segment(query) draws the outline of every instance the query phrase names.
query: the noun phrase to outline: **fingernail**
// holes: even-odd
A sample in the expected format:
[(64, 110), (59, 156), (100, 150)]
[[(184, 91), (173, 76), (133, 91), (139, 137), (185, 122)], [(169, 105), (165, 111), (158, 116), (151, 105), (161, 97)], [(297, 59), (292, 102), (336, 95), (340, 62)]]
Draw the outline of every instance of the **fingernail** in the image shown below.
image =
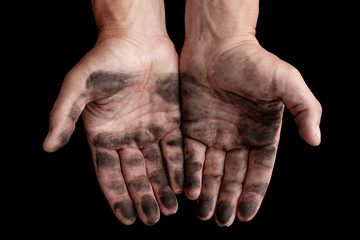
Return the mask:
[(316, 125), (315, 130), (315, 135), (318, 140), (318, 144), (322, 143), (321, 142), (321, 133), (319, 125)]

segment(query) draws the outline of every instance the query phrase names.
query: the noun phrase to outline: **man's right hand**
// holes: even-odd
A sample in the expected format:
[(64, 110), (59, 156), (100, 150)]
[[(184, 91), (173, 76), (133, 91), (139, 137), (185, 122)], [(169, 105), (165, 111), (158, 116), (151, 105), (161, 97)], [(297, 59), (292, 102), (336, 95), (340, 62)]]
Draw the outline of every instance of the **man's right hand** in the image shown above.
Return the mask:
[[(118, 219), (125, 224), (132, 224), (138, 216), (147, 225), (154, 225), (160, 219), (160, 211), (165, 215), (173, 214), (177, 211), (178, 205), (175, 193), (181, 193), (183, 189), (183, 164), (182, 135), (180, 131), (178, 56), (171, 41), (166, 34), (163, 16), (163, 4), (156, 6), (143, 6), (162, 2), (157, 0), (143, 2), (127, 1), (119, 1), (118, 4), (128, 4), (127, 8), (117, 6), (113, 0), (108, 6), (105, 1), (92, 1), (100, 32), (97, 44), (66, 76), (58, 97), (51, 112), (49, 133), (44, 143), (44, 149), (49, 152), (55, 151), (67, 143), (74, 129), (78, 117), (82, 114), (87, 135), (100, 187)], [(111, 11), (116, 11), (116, 7), (135, 16), (129, 16), (124, 21), (129, 20), (128, 29), (119, 27), (117, 31), (108, 28), (100, 23), (107, 17), (114, 20), (118, 15), (111, 15)], [(151, 14), (157, 17), (161, 26), (150, 24), (144, 20)]]

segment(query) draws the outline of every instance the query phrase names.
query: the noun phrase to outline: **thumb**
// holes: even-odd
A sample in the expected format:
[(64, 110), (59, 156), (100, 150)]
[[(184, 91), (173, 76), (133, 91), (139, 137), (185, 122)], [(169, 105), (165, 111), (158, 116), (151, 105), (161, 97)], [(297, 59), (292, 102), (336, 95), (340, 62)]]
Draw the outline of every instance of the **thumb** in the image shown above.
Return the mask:
[(322, 108), (320, 104), (308, 87), (302, 77), (299, 71), (288, 63), (281, 61), (278, 65), (275, 74), (275, 81), (278, 83), (277, 88), (279, 96), (295, 118), (295, 121), (298, 126), (298, 130), (301, 137), (309, 144), (313, 146), (319, 145), (321, 141), (320, 125), (320, 121), (322, 113)]
[(74, 86), (74, 81), (71, 80), (71, 77), (66, 77), (64, 81), (59, 94), (55, 102), (50, 114), (49, 131), (47, 135), (43, 144), (43, 149), (48, 152), (53, 152), (59, 149), (65, 145), (69, 140), (75, 128), (75, 124), (83, 110), (86, 104), (81, 94), (81, 86)]

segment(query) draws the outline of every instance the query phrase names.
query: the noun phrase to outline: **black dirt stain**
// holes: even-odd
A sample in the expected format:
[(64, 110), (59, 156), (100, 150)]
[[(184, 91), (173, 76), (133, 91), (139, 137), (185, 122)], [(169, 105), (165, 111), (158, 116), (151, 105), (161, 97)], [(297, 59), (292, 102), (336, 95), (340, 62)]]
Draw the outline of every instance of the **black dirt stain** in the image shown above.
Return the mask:
[(149, 218), (147, 223), (150, 225), (151, 225), (155, 224), (158, 219), (159, 209), (157, 204), (155, 200), (152, 196), (148, 195), (144, 195), (141, 200), (141, 206), (143, 211), (145, 215)]
[[(201, 142), (208, 146), (212, 146), (216, 143), (216, 146), (225, 150), (232, 150), (243, 146), (250, 147), (258, 147), (274, 143), (280, 131), (284, 106), (281, 100), (267, 101), (251, 99), (225, 90), (217, 89), (213, 89), (200, 81), (193, 74), (185, 73), (181, 73), (181, 91), (182, 99), (187, 99), (182, 101), (181, 110), (183, 122), (181, 126), (184, 136), (188, 136)], [(224, 109), (233, 109), (233, 114), (239, 119), (231, 123), (236, 127), (235, 131), (225, 126), (217, 126), (218, 120), (211, 124), (203, 124), (201, 119), (207, 119), (216, 118), (218, 115), (206, 105), (206, 100), (211, 100), (216, 103), (218, 107), (224, 106)], [(230, 142), (220, 143), (214, 142), (214, 139), (226, 139)], [(234, 139), (226, 138), (227, 135)], [(228, 120), (224, 119), (225, 123)]]
[(144, 162), (143, 156), (140, 154), (135, 154), (131, 155), (127, 157), (122, 159), (122, 164), (125, 164), (131, 167), (139, 167), (143, 166)]
[(225, 91), (225, 93), (230, 103), (234, 104), (237, 108), (241, 108), (244, 114), (249, 118), (254, 121), (272, 125), (274, 122), (278, 122), (282, 117), (284, 106), (280, 100), (268, 101), (259, 100), (255, 101), (245, 97), (236, 94), (231, 92)]
[(201, 181), (200, 181), (199, 177), (191, 175), (185, 174), (185, 188), (190, 189), (195, 189), (200, 188)]
[(239, 123), (237, 127), (238, 127), (240, 135), (239, 138), (241, 141), (241, 145), (249, 147), (256, 147), (263, 146), (271, 144), (275, 141), (276, 136), (279, 132), (281, 127), (281, 119), (277, 122), (273, 124), (268, 124), (266, 125), (263, 123), (252, 122), (246, 121)]
[(158, 145), (154, 145), (147, 147), (143, 149), (142, 148), (142, 152), (144, 156), (144, 158), (145, 158), (149, 161), (153, 163), (158, 163), (162, 161), (162, 154)]
[(218, 128), (217, 124), (213, 123), (203, 124), (194, 122), (190, 124), (186, 123), (181, 126), (184, 136), (189, 136), (195, 139), (199, 139), (200, 142), (202, 142), (208, 146), (213, 142), (213, 139), (215, 139), (218, 133)]
[(132, 134), (128, 134), (134, 139), (132, 140), (136, 143), (141, 143), (141, 145), (146, 145), (150, 144), (153, 140), (153, 136), (151, 134), (148, 130), (144, 129), (144, 130), (137, 131)]
[(96, 153), (96, 163), (98, 170), (100, 169), (104, 169), (104, 170), (113, 168), (114, 167), (119, 164), (119, 159), (116, 157), (110, 154), (106, 151), (102, 150), (97, 150)]
[(160, 191), (159, 194), (161, 203), (168, 209), (172, 209), (172, 208), (176, 207), (177, 203), (177, 200), (175, 194), (170, 190), (162, 190), (164, 191)]
[(203, 181), (203, 185), (202, 187), (203, 189), (207, 189), (212, 190), (210, 189), (218, 188), (220, 186), (223, 176), (223, 174), (203, 174), (202, 181)]
[(225, 194), (233, 194), (237, 191), (241, 191), (243, 187), (243, 180), (238, 180), (237, 179), (233, 180), (223, 181), (221, 184), (221, 192)]
[(169, 185), (169, 182), (166, 173), (164, 169), (159, 169), (161, 170), (154, 171), (149, 177), (149, 179), (153, 186), (155, 184), (161, 187), (164, 187)]
[(174, 138), (167, 141), (166, 142), (167, 145), (172, 147), (176, 147), (183, 148), (183, 139), (180, 135), (179, 137)]
[(199, 177), (195, 175), (197, 172), (201, 171), (202, 167), (202, 163), (198, 162), (192, 162), (188, 163), (186, 159), (185, 164), (185, 187), (189, 189), (195, 189), (200, 187), (200, 181)]
[(71, 135), (71, 132), (70, 132), (66, 130), (62, 132), (59, 136), (59, 146), (61, 147), (68, 143), (70, 139)]
[(100, 94), (103, 96), (110, 96), (120, 91), (126, 87), (130, 85), (130, 79), (134, 80), (134, 75), (122, 73), (117, 73), (105, 71), (96, 71), (91, 74), (88, 78), (86, 82), (86, 86), (88, 89), (93, 90), (96, 94)]
[(198, 200), (196, 209), (198, 217), (203, 218), (208, 217), (208, 216), (212, 209), (213, 208), (214, 200), (212, 197), (202, 196), (200, 196), (200, 198)]
[(162, 99), (169, 103), (178, 104), (179, 104), (179, 77), (178, 73), (171, 73), (161, 76), (156, 82), (156, 93), (162, 97)]
[(62, 147), (68, 143), (72, 134), (72, 132), (74, 129), (75, 124), (79, 117), (81, 113), (80, 109), (79, 109), (75, 103), (73, 103), (73, 104), (68, 114), (67, 113), (67, 118), (64, 129), (63, 130), (60, 134), (59, 137), (59, 144), (58, 148)]
[(107, 148), (108, 149), (119, 149), (133, 142), (134, 137), (133, 134), (129, 133), (123, 134), (116, 134), (105, 132), (101, 132), (96, 135), (93, 140), (93, 143), (95, 147)]
[(193, 173), (199, 172), (202, 168), (202, 166), (203, 164), (199, 162), (190, 162), (189, 164), (188, 160), (186, 166), (185, 164), (186, 168), (186, 172), (194, 174)]
[(276, 148), (272, 146), (263, 146), (265, 147), (260, 147), (262, 148), (257, 149), (257, 154), (259, 158), (263, 158), (270, 159), (274, 157), (272, 156), (274, 156), (276, 152)]
[(168, 160), (171, 162), (177, 163), (181, 163), (184, 162), (184, 157), (182, 152), (177, 152), (172, 155), (168, 156)]
[(156, 141), (160, 140), (165, 134), (165, 129), (159, 126), (159, 125), (154, 124), (149, 124), (148, 129), (148, 130), (152, 135), (155, 140), (156, 138)]
[(254, 101), (240, 96), (236, 96), (237, 100), (234, 102), (237, 102), (236, 106), (241, 110), (241, 115), (245, 118), (237, 126), (241, 135), (241, 140), (243, 145), (252, 147), (263, 146), (273, 143), (276, 137), (280, 130), (282, 121), (282, 117), (284, 106), (282, 102), (278, 100), (274, 101)]
[(126, 201), (118, 202), (114, 203), (113, 208), (115, 212), (118, 211), (126, 218), (129, 219), (134, 219), (136, 216), (136, 212), (135, 208), (133, 204), (130, 200), (124, 200)]
[(247, 191), (259, 194), (264, 196), (268, 187), (268, 183), (257, 183), (255, 184), (251, 184), (246, 186), (246, 191)]
[(95, 147), (111, 149), (118, 149), (122, 148), (127, 145), (132, 144), (136, 144), (140, 149), (154, 142), (158, 142), (165, 134), (165, 130), (161, 127), (155, 124), (149, 124), (148, 126), (142, 127), (136, 131), (122, 132), (118, 133), (108, 132), (102, 132), (97, 134), (92, 140)]
[(123, 181), (114, 180), (110, 182), (107, 186), (108, 189), (114, 191), (117, 195), (121, 195), (125, 193), (126, 192), (127, 192), (126, 186), (125, 185)]
[(128, 188), (130, 192), (134, 191), (136, 193), (142, 191), (151, 191), (151, 188), (150, 183), (147, 176), (143, 175), (136, 177), (128, 183)]
[(71, 108), (69, 113), (68, 116), (72, 122), (76, 122), (79, 117), (81, 113), (80, 109), (78, 108), (80, 107), (76, 107), (78, 106), (74, 103)]
[(183, 96), (189, 99), (190, 98), (199, 99), (204, 94), (210, 95), (214, 95), (212, 91), (207, 87), (202, 84), (195, 78), (189, 74), (185, 73), (181, 73), (180, 77), (181, 79), (181, 96)]
[(238, 209), (240, 213), (240, 215), (244, 218), (245, 222), (246, 220), (250, 220), (252, 216), (254, 216), (257, 210), (258, 206), (257, 198), (255, 195), (251, 194), (246, 194), (242, 199), (239, 204)]
[(235, 210), (234, 206), (228, 201), (220, 201), (217, 206), (215, 214), (216, 216), (216, 218), (220, 224), (225, 224), (229, 221), (231, 216), (233, 215), (233, 211)]
[(273, 167), (274, 162), (274, 158), (276, 154), (277, 149), (273, 146), (264, 146), (254, 150), (252, 154), (253, 154), (254, 162), (265, 167), (269, 168)]
[(179, 170), (178, 170), (176, 171), (175, 172), (175, 177), (174, 175), (175, 183), (182, 189), (184, 186), (184, 172)]

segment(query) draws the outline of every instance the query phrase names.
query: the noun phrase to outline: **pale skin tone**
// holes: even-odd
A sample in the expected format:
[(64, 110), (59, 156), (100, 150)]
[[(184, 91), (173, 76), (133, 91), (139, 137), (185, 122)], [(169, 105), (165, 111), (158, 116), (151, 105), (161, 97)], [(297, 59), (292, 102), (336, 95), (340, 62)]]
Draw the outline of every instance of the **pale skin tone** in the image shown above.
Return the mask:
[(284, 104), (295, 117), (301, 137), (311, 145), (318, 145), (320, 141), (320, 129), (321, 106), (306, 85), (300, 74), (296, 69), (260, 47), (255, 37), (255, 32), (258, 10), (258, 0), (240, 0), (214, 1), (186, 0), (185, 24), (186, 38), (180, 59), (181, 119), (180, 117), (178, 56), (166, 32), (163, 1), (157, 0), (123, 0), (119, 1), (93, 0), (92, 5), (99, 32), (97, 44), (67, 75), (50, 115), (50, 131), (44, 142), (44, 150), (54, 152), (66, 144), (74, 130), (77, 119), (82, 115), (100, 187), (118, 219), (128, 225), (134, 223), (137, 215), (146, 225), (153, 225), (159, 220), (161, 211), (164, 215), (174, 214), (178, 207), (175, 194), (183, 191), (185, 173), (185, 193), (190, 199), (198, 201), (197, 212), (200, 219), (207, 220), (214, 215), (218, 226), (230, 226), (236, 217), (241, 221), (251, 221), (259, 208), (270, 180), (279, 140)]
[(183, 189), (183, 162), (182, 139), (180, 128), (178, 57), (165, 29), (164, 5), (160, 0), (142, 1), (115, 1), (93, 0), (92, 5), (99, 32), (98, 41), (94, 47), (67, 75), (50, 115), (50, 131), (44, 143), (44, 150), (51, 152), (56, 151), (68, 141), (75, 127), (75, 123), (81, 113), (92, 154), (99, 184), (117, 218), (123, 223), (128, 225), (134, 223), (137, 215), (146, 225), (153, 225), (159, 220), (161, 211), (164, 215), (174, 214), (178, 207), (175, 193), (181, 193)]
[(184, 139), (185, 171), (185, 192), (189, 199), (197, 200), (197, 214), (200, 219), (207, 220), (214, 216), (218, 226), (231, 226), (236, 216), (241, 221), (249, 221), (254, 217), (258, 210), (270, 181), (279, 140), (284, 106), (294, 115), (301, 137), (309, 144), (315, 146), (320, 144), (320, 130), (321, 106), (306, 85), (301, 75), (294, 67), (278, 58), (261, 47), (255, 37), (255, 31), (258, 14), (259, 2), (255, 0), (206, 0), (187, 0), (186, 4), (185, 23), (186, 37), (180, 60), (182, 128)]

